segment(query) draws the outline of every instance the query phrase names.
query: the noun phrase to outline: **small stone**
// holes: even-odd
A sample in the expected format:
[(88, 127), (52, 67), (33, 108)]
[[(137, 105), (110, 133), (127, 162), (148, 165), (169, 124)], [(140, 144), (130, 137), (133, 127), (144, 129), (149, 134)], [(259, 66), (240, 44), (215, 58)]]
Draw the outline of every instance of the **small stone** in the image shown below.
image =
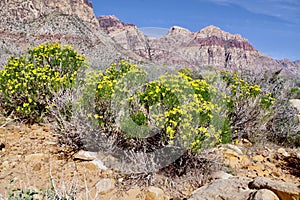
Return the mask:
[(57, 142), (45, 142), (46, 144), (51, 145), (57, 145)]
[(278, 153), (284, 156), (285, 157), (287, 157), (291, 155), (287, 152), (286, 151), (284, 148), (280, 148), (277, 150), (277, 154)]
[(107, 193), (111, 191), (115, 188), (115, 181), (112, 179), (102, 179), (98, 181), (95, 186), (97, 190), (97, 191), (99, 194), (103, 194)]
[(163, 190), (157, 187), (151, 186), (149, 187), (148, 187), (146, 195), (146, 200), (164, 200), (168, 198), (165, 195)]
[(239, 154), (241, 155), (244, 153), (242, 151), (238, 146), (230, 144), (227, 144), (227, 146), (228, 148), (233, 150)]
[(95, 154), (94, 156), (92, 152), (91, 152), (80, 150), (79, 152), (74, 155), (73, 160), (89, 161), (93, 161), (95, 158)]
[(119, 183), (123, 182), (124, 178), (119, 178), (118, 181)]
[(282, 175), (278, 172), (275, 171), (270, 174), (274, 177), (280, 177)]
[(244, 138), (242, 138), (241, 141), (242, 145), (247, 147), (251, 147), (253, 144), (248, 140)]
[(33, 166), (33, 171), (40, 171), (42, 167), (41, 163), (38, 163)]
[(3, 167), (5, 168), (9, 168), (9, 162), (8, 161), (4, 161), (2, 164)]
[(278, 196), (273, 192), (269, 190), (265, 189), (260, 189), (262, 190), (258, 190), (255, 194), (253, 198), (250, 200), (279, 200)]

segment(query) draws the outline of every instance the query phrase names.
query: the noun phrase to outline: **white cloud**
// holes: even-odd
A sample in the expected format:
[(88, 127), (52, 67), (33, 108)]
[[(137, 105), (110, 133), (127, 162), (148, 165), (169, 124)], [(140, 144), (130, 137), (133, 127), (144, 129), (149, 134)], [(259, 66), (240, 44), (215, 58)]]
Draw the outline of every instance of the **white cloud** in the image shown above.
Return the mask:
[(242, 7), (246, 9), (251, 12), (280, 18), (280, 19), (295, 23), (299, 23), (300, 21), (300, 1), (298, 0), (250, 0), (252, 1), (246, 0), (207, 0), (220, 5), (237, 5)]

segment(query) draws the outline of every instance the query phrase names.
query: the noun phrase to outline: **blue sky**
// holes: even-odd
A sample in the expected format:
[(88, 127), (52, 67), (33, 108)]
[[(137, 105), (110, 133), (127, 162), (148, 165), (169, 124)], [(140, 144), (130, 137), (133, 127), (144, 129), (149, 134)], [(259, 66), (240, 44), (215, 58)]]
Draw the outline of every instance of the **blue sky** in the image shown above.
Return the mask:
[(184, 0), (110, 0), (92, 0), (96, 16), (107, 15), (115, 15), (121, 20), (126, 23), (132, 23), (136, 25), (140, 28), (147, 27), (169, 28), (174, 25), (181, 26), (195, 32), (209, 25), (214, 25), (219, 27), (225, 31), (232, 33), (237, 33), (248, 39), (251, 44), (257, 49), (266, 55), (279, 59), (287, 58), (291, 60), (300, 60), (300, 0)]

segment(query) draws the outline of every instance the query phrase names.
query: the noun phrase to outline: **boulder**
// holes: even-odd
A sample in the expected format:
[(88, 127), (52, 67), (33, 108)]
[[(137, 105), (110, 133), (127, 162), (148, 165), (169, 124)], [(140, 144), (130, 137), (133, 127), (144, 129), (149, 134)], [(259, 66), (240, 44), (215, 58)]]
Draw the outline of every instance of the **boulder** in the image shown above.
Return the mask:
[(269, 190), (265, 189), (261, 189), (254, 193), (254, 196), (249, 200), (279, 200), (278, 196), (273, 192)]
[(300, 198), (300, 184), (296, 185), (296, 184), (289, 183), (278, 181), (276, 181), (269, 179), (261, 177), (257, 177), (249, 184), (249, 188), (254, 189), (266, 189), (270, 190), (276, 194), (280, 199), (287, 200), (299, 200)]
[(249, 198), (253, 192), (254, 194), (255, 190), (248, 189), (248, 184), (252, 179), (241, 177), (231, 177), (233, 178), (225, 179), (218, 179), (208, 184), (207, 184), (193, 192), (192, 195), (189, 200), (222, 200), (226, 199), (235, 200), (242, 200), (249, 199)]

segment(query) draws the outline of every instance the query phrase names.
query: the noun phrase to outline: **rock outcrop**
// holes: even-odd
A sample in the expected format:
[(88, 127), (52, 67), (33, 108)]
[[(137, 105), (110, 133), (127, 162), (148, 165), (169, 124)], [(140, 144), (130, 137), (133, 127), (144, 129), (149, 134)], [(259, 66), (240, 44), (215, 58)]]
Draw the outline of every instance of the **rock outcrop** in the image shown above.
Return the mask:
[(0, 3), (1, 11), (0, 9), (1, 20), (2, 22), (13, 23), (26, 23), (31, 22), (39, 17), (47, 15), (55, 11), (63, 14), (76, 16), (83, 20), (93, 24), (97, 26), (97, 21), (93, 10), (92, 3), (87, 0), (42, 0), (44, 1), (38, 0), (29, 0), (25, 1), (17, 0), (2, 0)]
[(103, 28), (115, 42), (121, 46), (126, 50), (130, 50), (144, 58), (149, 59), (149, 57), (151, 61), (151, 57), (149, 56), (150, 52), (149, 40), (135, 25), (131, 24), (126, 24), (124, 23), (114, 16), (102, 16), (98, 18), (98, 20), (101, 28)]
[(238, 34), (233, 34), (226, 32), (215, 26), (209, 26), (197, 32), (192, 32), (184, 28), (176, 26), (171, 27), (165, 36), (158, 38), (150, 38), (145, 36), (137, 27), (130, 24), (126, 24), (122, 22), (114, 16), (98, 18), (101, 27), (120, 45), (124, 48), (133, 51), (140, 56), (159, 64), (164, 64), (174, 66), (186, 66), (196, 68), (207, 66), (214, 66), (218, 68), (227, 68), (228, 70), (245, 69), (256, 72), (269, 71), (276, 71), (281, 69), (287, 75), (297, 77), (300, 73), (300, 64), (296, 62), (292, 62), (288, 60), (276, 60), (264, 55), (254, 48), (247, 40)]
[(300, 199), (300, 184), (296, 185), (296, 184), (282, 182), (276, 181), (271, 180), (266, 178), (260, 177), (256, 177), (253, 181), (249, 183), (249, 188), (258, 190), (265, 189), (269, 190), (275, 193), (280, 199), (289, 200), (295, 200)]
[(210, 183), (203, 186), (193, 192), (189, 200), (211, 200), (209, 199), (220, 200), (226, 199), (235, 200), (272, 200), (277, 200), (281, 199), (288, 200), (296, 200), (300, 198), (300, 187), (295, 184), (287, 183), (279, 181), (275, 181), (267, 178), (258, 177), (253, 180), (248, 178), (240, 177), (231, 177), (224, 179), (219, 179), (215, 180)]
[(125, 50), (114, 42), (100, 27), (97, 19), (94, 14), (92, 6), (87, 0), (46, 0), (42, 1), (36, 0), (25, 1), (17, 0), (6, 0), (0, 2), (0, 17), (0, 66), (4, 65), (10, 56), (17, 55), (24, 52), (28, 47), (38, 45), (47, 42), (58, 42), (62, 44), (70, 44), (82, 54), (86, 55), (88, 61), (94, 66), (104, 68), (116, 60), (122, 58), (137, 60), (141, 60), (141, 58), (129, 50)]

